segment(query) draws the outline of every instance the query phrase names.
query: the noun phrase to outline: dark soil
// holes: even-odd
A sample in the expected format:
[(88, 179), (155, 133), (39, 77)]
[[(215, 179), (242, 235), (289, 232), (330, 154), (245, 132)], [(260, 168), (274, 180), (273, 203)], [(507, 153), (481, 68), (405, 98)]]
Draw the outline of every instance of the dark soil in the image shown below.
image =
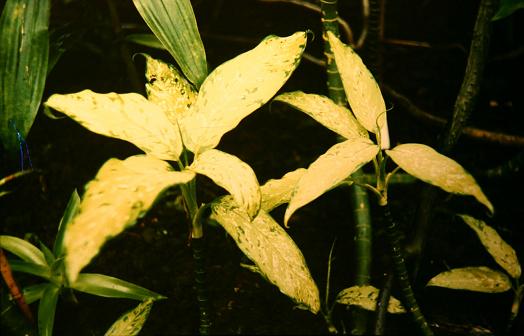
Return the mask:
[[(431, 277), (449, 268), (484, 265), (497, 269), (497, 265), (485, 251), (477, 238), (454, 214), (472, 211), (486, 219), (516, 251), (524, 261), (524, 215), (521, 192), (523, 178), (522, 171), (496, 178), (483, 177), (482, 172), (503, 163), (522, 152), (522, 148), (462, 137), (451, 156), (474, 174), (497, 211), (491, 219), (468, 197), (440, 195), (434, 220), (415, 284), (415, 291), (423, 311), (439, 335), (474, 335), (484, 330), (503, 335), (511, 304), (512, 294), (483, 294), (423, 287)], [(449, 119), (463, 77), (478, 1), (427, 1), (401, 0), (386, 6), (385, 36), (389, 38), (430, 42), (434, 47), (425, 48), (386, 44), (382, 47), (383, 81), (432, 114)], [(141, 335), (194, 334), (198, 332), (198, 309), (193, 279), (193, 262), (188, 242), (188, 223), (177, 203), (177, 190), (169, 190), (137, 225), (109, 242), (85, 271), (115, 276), (165, 295), (168, 299), (155, 304)], [(91, 133), (69, 119), (52, 120), (40, 112), (28, 137), (33, 166), (43, 172), (20, 180), (15, 192), (1, 199), (2, 233), (22, 237), (30, 232), (51, 247), (59, 221), (72, 191), (76, 188), (80, 191), (108, 158), (115, 157), (122, 159), (141, 152), (131, 144)], [(245, 260), (233, 241), (218, 227), (205, 227), (212, 326), (213, 334), (328, 334), (323, 317), (296, 308), (292, 301), (259, 276), (239, 266)], [(73, 32), (68, 48), (48, 78), (44, 100), (52, 93), (69, 93), (89, 88), (98, 92), (128, 92), (132, 89), (118, 49), (119, 38), (113, 33), (105, 1), (73, 1), (68, 5), (56, 1), (52, 22), (56, 28), (64, 24)], [(253, 167), (261, 184), (299, 167), (305, 167), (337, 141), (335, 135), (301, 113), (276, 103), (259, 109), (223, 138), (218, 148), (239, 157)], [(284, 36), (299, 30), (312, 29), (316, 38), (308, 44), (307, 52), (321, 58), (321, 36), (318, 14), (288, 4), (251, 1), (192, 1), (211, 69), (240, 53), (248, 50), (269, 34)], [(342, 289), (352, 285), (353, 224), (348, 188), (332, 190), (293, 215), (289, 233), (302, 251), (323, 298), (325, 289), (327, 262), (330, 246), (336, 238), (330, 299)], [(494, 23), (493, 41), (480, 99), (469, 124), (494, 131), (524, 136), (523, 99), (520, 83), (522, 71), (522, 14), (521, 10), (511, 17)], [(76, 304), (65, 296), (59, 300), (55, 323), (55, 335), (100, 335), (123, 313), (136, 305), (133, 301), (102, 298), (79, 293)], [(415, 142), (436, 146), (441, 127), (424, 123), (397, 107), (390, 97), (385, 96), (393, 144)], [(391, 186), (390, 203), (393, 213), (407, 234), (413, 230), (413, 220), (422, 183)], [(324, 69), (304, 60), (281, 91), (297, 90), (326, 94)], [(379, 211), (371, 197), (375, 248), (372, 284), (382, 286), (384, 270), (388, 270), (388, 252)], [(116, 1), (122, 23), (134, 25), (129, 33), (147, 29), (131, 3)], [(389, 315), (387, 334), (416, 334), (416, 329), (409, 316)], [(341, 1), (340, 13), (358, 34), (361, 26), (360, 9), (356, 1)], [(199, 178), (200, 201), (207, 202), (225, 192), (203, 178)], [(334, 320), (340, 331), (348, 327), (349, 313), (343, 306), (336, 306)], [(19, 284), (34, 284), (34, 278), (18, 274)], [(512, 330), (515, 335), (524, 332), (524, 323), (519, 319)], [(279, 206), (273, 213), (275, 219), (282, 223), (284, 208)], [(147, 49), (147, 53), (170, 60), (169, 54)], [(130, 45), (131, 52), (143, 52), (144, 48)], [(510, 55), (520, 48), (521, 56)], [(400, 296), (395, 286), (393, 295)]]

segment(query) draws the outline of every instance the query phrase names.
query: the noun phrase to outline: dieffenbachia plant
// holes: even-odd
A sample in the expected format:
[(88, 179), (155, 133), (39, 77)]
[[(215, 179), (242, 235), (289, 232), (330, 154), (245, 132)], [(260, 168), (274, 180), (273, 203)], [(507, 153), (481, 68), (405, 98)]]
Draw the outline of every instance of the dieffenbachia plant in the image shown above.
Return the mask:
[[(71, 94), (54, 94), (45, 102), (46, 107), (62, 112), (93, 132), (131, 142), (144, 151), (145, 155), (132, 156), (124, 160), (111, 159), (104, 164), (94, 179), (88, 183), (77, 215), (73, 218), (70, 229), (64, 239), (67, 253), (65, 259), (67, 278), (74, 282), (79, 272), (99, 251), (104, 242), (135, 223), (151, 206), (160, 193), (169, 186), (179, 185), (193, 223), (192, 237), (200, 238), (203, 233), (196, 197), (195, 174), (203, 174), (229, 192), (229, 196), (221, 197), (209, 204), (212, 218), (222, 225), (265, 277), (299, 304), (316, 313), (319, 309), (318, 291), (299, 249), (283, 229), (267, 214), (280, 200), (275, 197), (274, 183), (261, 188), (251, 167), (235, 156), (215, 149), (224, 134), (237, 126), (239, 122), (274, 96), (298, 65), (307, 40), (305, 31), (286, 37), (269, 36), (256, 47), (217, 67), (203, 82), (198, 92), (178, 71), (175, 67), (146, 55), (146, 98), (138, 94), (95, 93), (89, 90)], [(167, 161), (177, 162), (175, 169)]]

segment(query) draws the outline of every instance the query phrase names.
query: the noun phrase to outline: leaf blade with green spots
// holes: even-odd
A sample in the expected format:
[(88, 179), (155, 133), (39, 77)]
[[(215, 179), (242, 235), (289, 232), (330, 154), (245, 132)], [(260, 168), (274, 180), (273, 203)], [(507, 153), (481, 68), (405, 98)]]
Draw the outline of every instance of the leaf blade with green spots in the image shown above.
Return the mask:
[(426, 286), (435, 286), (448, 288), (488, 293), (497, 293), (504, 292), (511, 289), (511, 282), (508, 276), (502, 272), (496, 271), (484, 266), (478, 267), (468, 267), (452, 269), (441, 273), (431, 279)]
[(149, 299), (139, 304), (138, 306), (124, 314), (116, 321), (113, 324), (106, 332), (103, 336), (119, 336), (123, 335), (130, 336), (135, 336), (139, 334), (149, 315), (153, 304), (153, 300)]
[[(336, 301), (337, 303), (347, 305), (355, 305), (370, 311), (376, 311), (377, 299), (379, 295), (379, 289), (376, 288), (370, 285), (364, 286), (354, 286), (344, 289), (337, 294)], [(399, 300), (391, 296), (388, 305), (387, 311), (393, 314), (406, 313), (406, 311)]]

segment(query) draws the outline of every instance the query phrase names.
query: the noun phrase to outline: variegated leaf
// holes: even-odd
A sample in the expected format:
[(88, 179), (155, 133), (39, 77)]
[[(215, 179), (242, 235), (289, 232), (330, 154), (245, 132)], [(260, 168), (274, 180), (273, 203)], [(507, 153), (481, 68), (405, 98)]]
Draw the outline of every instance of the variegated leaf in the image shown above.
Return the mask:
[(146, 321), (148, 317), (152, 307), (154, 300), (152, 299), (145, 300), (132, 310), (131, 310), (124, 314), (109, 328), (105, 334), (105, 336), (120, 336), (124, 335), (129, 336), (133, 336), (138, 335)]
[(216, 146), (224, 134), (237, 126), (242, 119), (266, 103), (283, 85), (297, 66), (306, 44), (306, 32), (298, 32), (288, 37), (271, 36), (262, 41), (257, 47), (234, 58), (217, 67), (206, 79), (202, 85), (197, 99), (189, 116), (183, 120), (181, 126), (186, 147), (194, 153), (199, 153)]
[(328, 39), (335, 57), (336, 64), (339, 71), (349, 104), (358, 121), (369, 131), (376, 134), (380, 132), (381, 146), (382, 149), (387, 149), (390, 145), (386, 109), (384, 101), (379, 86), (371, 73), (364, 64), (361, 59), (351, 47), (342, 43), (333, 33), (327, 32)]
[(315, 314), (320, 310), (320, 301), (318, 289), (309, 271), (303, 256), (300, 250), (282, 227), (265, 211), (261, 210), (256, 218), (252, 222), (243, 208), (237, 204), (231, 196), (224, 196), (211, 204), (212, 213), (211, 218), (219, 222), (234, 240), (245, 255), (255, 263), (260, 273), (264, 275), (266, 279), (277, 286), (283, 294), (287, 295), (299, 304), (306, 307)]
[(487, 267), (482, 266), (480, 267), (468, 267), (452, 269), (441, 273), (431, 279), (427, 284), (427, 286), (435, 286), (448, 288), (488, 293), (498, 293), (507, 291), (511, 289), (511, 282), (508, 276), (501, 272), (493, 270)]
[(280, 179), (272, 179), (266, 182), (261, 188), (262, 199), (261, 208), (267, 212), (269, 212), (281, 204), (288, 203), (297, 184), (306, 171), (303, 167), (288, 173)]
[[(351, 305), (356, 305), (364, 309), (371, 311), (375, 311), (380, 290), (370, 285), (365, 286), (353, 286), (342, 290), (336, 297), (336, 302), (340, 304)], [(391, 296), (388, 304), (387, 311), (390, 313), (406, 313), (406, 311), (399, 300)]]
[(146, 153), (165, 160), (177, 161), (182, 150), (182, 143), (178, 129), (170, 121), (162, 109), (149, 101), (144, 97), (136, 93), (120, 94), (115, 93), (101, 94), (89, 90), (85, 90), (77, 93), (61, 95), (56, 93), (50, 97), (45, 104), (48, 107), (54, 109), (67, 115), (91, 131), (104, 135), (128, 141), (134, 144)]
[(473, 177), (459, 164), (453, 160), (439, 153), (430, 147), (422, 144), (411, 143), (397, 146), (391, 150), (386, 151), (395, 163), (408, 173), (420, 179), (425, 182), (441, 188), (447, 192), (474, 196), (478, 201), (486, 206), (492, 214), (494, 210), (493, 206)]
[(521, 275), (521, 267), (515, 251), (510, 245), (505, 242), (495, 230), (483, 221), (467, 215), (459, 215), (469, 227), (475, 231), (481, 242), (486, 249), (499, 265), (503, 268), (515, 279), (519, 279)]
[(286, 103), (299, 110), (307, 114), (326, 127), (347, 139), (363, 137), (368, 137), (368, 133), (354, 117), (350, 110), (333, 102), (330, 98), (321, 95), (313, 94), (308, 94), (301, 91), (296, 91), (281, 94), (274, 98), (275, 101), (280, 101)]
[(127, 228), (135, 224), (136, 220), (144, 215), (161, 192), (169, 186), (187, 183), (195, 177), (194, 172), (189, 171), (175, 172), (169, 164), (161, 160), (145, 155), (131, 156), (123, 161), (116, 159), (110, 159), (101, 168), (94, 179), (86, 185), (86, 190), (77, 213), (68, 226), (64, 235), (65, 261), (67, 275), (71, 283), (75, 281), (81, 269), (91, 261), (107, 240), (117, 235)]
[(218, 185), (225, 189), (234, 197), (238, 204), (242, 205), (246, 210), (251, 218), (255, 217), (260, 208), (261, 196), (259, 184), (256, 175), (249, 165), (234, 156), (215, 149), (210, 149), (196, 156), (193, 162), (188, 168), (211, 179)]
[(294, 191), (291, 199), (285, 213), (284, 220), (286, 227), (289, 219), (296, 210), (312, 201), (337, 185), (366, 163), (372, 160), (379, 150), (378, 146), (366, 138), (357, 138), (355, 139), (350, 139), (332, 146), (326, 153), (317, 158), (309, 167), (298, 183)]

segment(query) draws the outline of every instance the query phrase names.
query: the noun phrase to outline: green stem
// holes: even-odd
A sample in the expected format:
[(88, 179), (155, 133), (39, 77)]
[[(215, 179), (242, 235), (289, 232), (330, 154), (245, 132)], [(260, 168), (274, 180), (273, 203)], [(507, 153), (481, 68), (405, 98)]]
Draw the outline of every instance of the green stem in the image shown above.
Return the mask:
[(192, 238), (191, 243), (193, 254), (195, 280), (197, 297), (199, 308), (199, 334), (208, 336), (211, 324), (209, 314), (209, 306), (207, 288), (206, 265), (204, 237)]

